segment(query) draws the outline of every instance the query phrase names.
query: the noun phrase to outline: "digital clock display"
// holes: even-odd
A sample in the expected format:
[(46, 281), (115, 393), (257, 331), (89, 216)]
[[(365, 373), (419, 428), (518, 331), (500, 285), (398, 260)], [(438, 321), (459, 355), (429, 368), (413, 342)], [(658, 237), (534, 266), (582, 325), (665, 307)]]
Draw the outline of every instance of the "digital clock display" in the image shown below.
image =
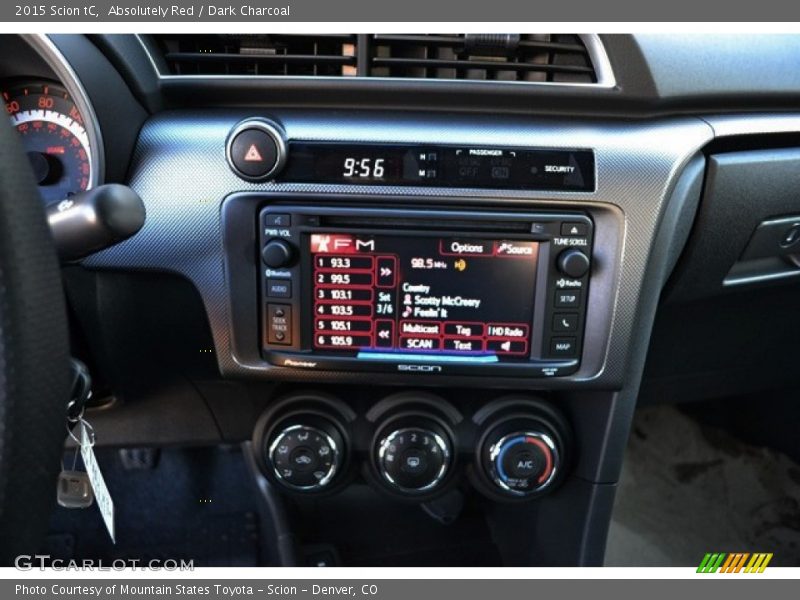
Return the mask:
[(386, 174), (386, 158), (361, 157), (344, 157), (342, 177), (347, 179), (351, 178), (370, 179), (382, 180)]
[(291, 142), (288, 163), (280, 179), (287, 182), (332, 183), (356, 185), (394, 185), (455, 187), (594, 191), (594, 152), (584, 149), (529, 149), (441, 146)]

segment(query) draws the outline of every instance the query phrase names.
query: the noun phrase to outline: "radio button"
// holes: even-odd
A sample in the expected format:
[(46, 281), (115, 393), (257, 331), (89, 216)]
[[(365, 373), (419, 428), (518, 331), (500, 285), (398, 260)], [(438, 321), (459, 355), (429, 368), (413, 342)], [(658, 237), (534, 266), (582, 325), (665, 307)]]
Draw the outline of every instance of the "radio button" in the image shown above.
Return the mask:
[(573, 358), (577, 355), (576, 337), (556, 337), (551, 339), (550, 348), (550, 355), (559, 358)]
[(271, 298), (291, 298), (292, 294), (291, 280), (281, 279), (267, 279), (267, 296)]
[(567, 308), (578, 307), (580, 303), (580, 290), (557, 290), (555, 294), (555, 307), (560, 308)]
[(273, 304), (268, 304), (267, 309), (267, 338), (268, 344), (291, 345), (292, 341), (292, 307), (289, 305)]

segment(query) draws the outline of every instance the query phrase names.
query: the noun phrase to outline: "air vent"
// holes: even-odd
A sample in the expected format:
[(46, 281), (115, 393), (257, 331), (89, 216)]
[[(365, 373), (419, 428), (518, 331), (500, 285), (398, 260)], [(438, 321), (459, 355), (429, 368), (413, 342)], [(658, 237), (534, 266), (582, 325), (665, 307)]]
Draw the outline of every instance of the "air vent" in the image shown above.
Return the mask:
[(377, 34), (370, 37), (370, 76), (381, 77), (433, 79), (463, 79), (467, 80), (578, 83), (592, 84), (599, 81), (588, 50), (581, 36), (570, 34), (416, 34), (403, 35)]
[(223, 75), (250, 76), (268, 75), (277, 76), (356, 76), (357, 35), (353, 34), (337, 35), (256, 35), (154, 35), (149, 38), (157, 47), (169, 74), (178, 75), (216, 76)]
[(314, 34), (243, 34), (239, 35), (158, 34), (139, 37), (162, 76), (194, 76), (205, 77), (228, 76), (362, 77), (574, 84), (613, 86), (614, 80), (600, 37), (587, 34), (344, 34), (336, 35)]

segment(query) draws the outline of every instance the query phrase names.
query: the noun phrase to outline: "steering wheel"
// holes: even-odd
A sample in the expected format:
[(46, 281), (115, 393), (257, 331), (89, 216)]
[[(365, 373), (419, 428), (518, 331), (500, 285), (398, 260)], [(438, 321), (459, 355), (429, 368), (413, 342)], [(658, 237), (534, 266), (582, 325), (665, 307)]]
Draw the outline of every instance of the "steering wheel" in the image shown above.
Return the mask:
[(66, 310), (57, 257), (30, 165), (15, 131), (6, 123), (0, 123), (0, 566), (12, 566), (16, 556), (38, 552), (56, 499), (56, 484), (66, 432), (66, 405), (69, 393), (69, 349)]

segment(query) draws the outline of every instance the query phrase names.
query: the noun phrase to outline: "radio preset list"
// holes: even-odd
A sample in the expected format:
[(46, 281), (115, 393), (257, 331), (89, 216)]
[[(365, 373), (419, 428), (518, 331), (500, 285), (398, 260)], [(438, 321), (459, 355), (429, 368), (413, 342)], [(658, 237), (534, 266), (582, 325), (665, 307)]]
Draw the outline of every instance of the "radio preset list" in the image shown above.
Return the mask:
[[(468, 218), (441, 210), (419, 212), (418, 221), (411, 210), (403, 218), (382, 209), (327, 208), (272, 205), (262, 210), (260, 221), (260, 278), (264, 356), (271, 363), (283, 366), (337, 370), (371, 370), (471, 374), (494, 369), (509, 375), (554, 376), (573, 373), (579, 364), (591, 261), (592, 221), (583, 213), (504, 213), (470, 214)], [(432, 366), (414, 368), (413, 363)]]

